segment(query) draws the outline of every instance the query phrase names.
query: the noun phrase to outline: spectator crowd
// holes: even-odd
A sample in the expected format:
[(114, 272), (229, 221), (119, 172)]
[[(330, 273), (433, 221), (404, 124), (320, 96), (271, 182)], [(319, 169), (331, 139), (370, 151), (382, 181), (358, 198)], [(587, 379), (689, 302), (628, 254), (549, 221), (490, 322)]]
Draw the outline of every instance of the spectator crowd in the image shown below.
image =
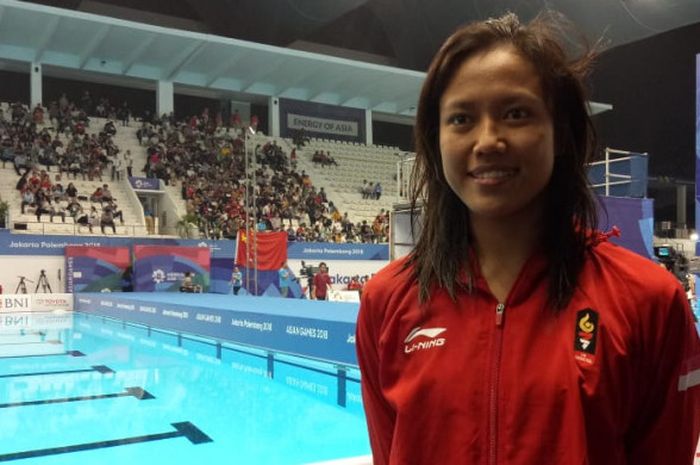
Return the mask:
[[(16, 186), (20, 193), (22, 214), (31, 211), (40, 223), (42, 216), (48, 216), (52, 223), (57, 216), (65, 223), (66, 217), (72, 217), (75, 223), (87, 226), (91, 232), (96, 225), (104, 232), (106, 226), (116, 232), (114, 220), (118, 218), (123, 224), (123, 215), (106, 185), (97, 190), (107, 190), (107, 195), (81, 196), (70, 181), (64, 188), (63, 179), (69, 181), (72, 174), (74, 181), (79, 176), (84, 180), (98, 180), (102, 182), (105, 170), (111, 166), (112, 179), (121, 175), (122, 167), (128, 163), (112, 140), (116, 132), (116, 125), (109, 120), (98, 133), (87, 134), (89, 119), (85, 110), (68, 101), (64, 96), (57, 102), (51, 102), (46, 122), (43, 107), (38, 106), (30, 112), (26, 106), (19, 103), (12, 104), (7, 112), (0, 111), (0, 160), (4, 168), (9, 162), (19, 177)], [(89, 200), (99, 204), (100, 210), (94, 205), (80, 204)], [(57, 171), (52, 179), (52, 168)]]
[[(246, 192), (245, 127), (236, 111), (224, 127), (220, 114), (212, 117), (206, 111), (182, 121), (175, 120), (174, 114), (144, 118), (137, 132), (138, 141), (147, 151), (147, 163), (141, 168), (147, 177), (160, 178), (167, 184), (179, 186), (187, 214), (183, 221), (194, 223), (204, 238), (233, 238), (246, 222), (260, 230), (285, 231), (290, 241), (316, 241), (359, 243), (386, 242), (388, 237), (388, 212), (381, 211), (371, 224), (366, 221), (356, 223), (337, 209), (322, 187), (315, 186), (307, 172), (297, 169), (296, 146), (289, 153), (275, 142), (249, 135), (249, 153), (256, 163), (247, 173), (255, 185)], [(45, 109), (39, 105), (32, 110), (19, 103), (12, 104), (7, 112), (0, 111), (0, 159), (4, 167), (9, 163), (18, 175), (17, 188), (20, 192), (22, 214), (31, 211), (40, 222), (43, 215), (51, 220), (72, 217), (77, 224), (115, 231), (115, 220), (123, 221), (123, 215), (105, 184), (90, 194), (79, 195), (70, 178), (101, 182), (107, 176), (114, 180), (126, 175), (132, 176), (134, 160), (129, 151), (122, 153), (114, 142), (118, 122), (128, 126), (131, 116), (127, 102), (117, 108), (104, 98), (94, 101), (87, 90), (78, 102), (71, 102), (64, 94)], [(329, 153), (317, 152), (312, 159), (314, 163), (326, 166), (338, 164)], [(109, 118), (99, 132), (88, 133), (91, 115)], [(366, 198), (380, 198), (382, 186), (370, 183)], [(256, 118), (251, 118), (251, 126), (257, 126)], [(252, 207), (246, 211), (246, 197)], [(300, 143), (307, 137), (302, 134)]]
[[(167, 184), (179, 186), (186, 204), (187, 220), (196, 224), (202, 235), (208, 238), (233, 238), (246, 223), (255, 224), (258, 230), (286, 231), (290, 241), (369, 242), (386, 242), (388, 235), (388, 214), (382, 211), (371, 225), (366, 222), (353, 223), (346, 213), (339, 212), (322, 187), (315, 186), (307, 173), (296, 169), (295, 147), (289, 154), (275, 142), (271, 142), (255, 137), (249, 138), (250, 155), (255, 157), (255, 169), (250, 170), (249, 175), (254, 181), (254, 190), (246, 191), (245, 128), (239, 124), (226, 127), (220, 124), (220, 118), (210, 118), (207, 111), (183, 121), (176, 121), (170, 116), (143, 123), (137, 134), (140, 143), (146, 147), (148, 158), (144, 170), (147, 176), (160, 178)], [(320, 154), (327, 164), (338, 164), (327, 154)], [(247, 195), (253, 206), (248, 213), (245, 208)]]

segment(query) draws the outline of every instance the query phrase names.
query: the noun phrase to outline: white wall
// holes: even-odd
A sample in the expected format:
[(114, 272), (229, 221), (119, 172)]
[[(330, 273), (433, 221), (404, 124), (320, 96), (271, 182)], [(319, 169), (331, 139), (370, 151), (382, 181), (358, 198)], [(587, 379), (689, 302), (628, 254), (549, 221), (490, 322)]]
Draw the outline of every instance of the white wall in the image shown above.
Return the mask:
[[(331, 279), (333, 286), (336, 290), (341, 290), (346, 288), (349, 281), (352, 276), (359, 275), (361, 279), (365, 276), (371, 277), (378, 271), (389, 263), (388, 261), (374, 260), (305, 260), (306, 265), (317, 267), (321, 261), (324, 261), (328, 266)], [(301, 260), (289, 259), (288, 262), (290, 268), (297, 278), (299, 276), (299, 272), (301, 268)], [(304, 281), (302, 284), (307, 285)], [(336, 282), (340, 279), (340, 283)]]
[[(0, 285), (2, 285), (3, 293), (8, 294), (15, 293), (19, 280), (19, 276), (24, 276), (29, 280), (34, 281), (34, 283), (26, 282), (28, 292), (33, 293), (36, 287), (38, 279), (40, 275), (40, 270), (45, 270), (47, 278), (53, 292), (64, 292), (65, 286), (65, 258), (62, 256), (21, 256), (2, 256), (0, 268)], [(59, 284), (58, 275), (59, 269), (61, 279)], [(40, 287), (39, 292), (43, 291)]]

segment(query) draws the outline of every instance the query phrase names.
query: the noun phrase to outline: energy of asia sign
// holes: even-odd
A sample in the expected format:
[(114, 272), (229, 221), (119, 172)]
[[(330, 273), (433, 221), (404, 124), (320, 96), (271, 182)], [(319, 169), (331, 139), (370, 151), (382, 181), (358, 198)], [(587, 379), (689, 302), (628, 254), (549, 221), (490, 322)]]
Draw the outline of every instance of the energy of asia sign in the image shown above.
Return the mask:
[(298, 130), (305, 130), (311, 132), (335, 135), (357, 137), (359, 134), (359, 126), (357, 122), (314, 117), (289, 113), (287, 116), (287, 124), (288, 128)]
[(315, 137), (361, 143), (366, 143), (365, 129), (367, 116), (365, 110), (318, 103), (286, 99), (279, 99), (279, 116), (280, 136), (285, 137), (294, 137), (302, 132), (309, 137)]

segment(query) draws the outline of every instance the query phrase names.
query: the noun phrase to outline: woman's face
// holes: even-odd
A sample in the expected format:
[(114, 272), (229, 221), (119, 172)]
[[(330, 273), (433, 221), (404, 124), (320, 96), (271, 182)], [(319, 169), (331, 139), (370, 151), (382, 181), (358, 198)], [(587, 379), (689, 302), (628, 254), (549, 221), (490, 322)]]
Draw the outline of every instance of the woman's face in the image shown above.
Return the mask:
[(521, 56), (510, 46), (499, 46), (468, 58), (458, 68), (440, 99), (439, 143), (445, 178), (450, 187), (468, 208), (472, 219), (484, 218), (499, 219), (523, 215), (540, 215), (543, 192), (551, 177), (554, 163), (554, 134), (552, 118), (548, 109), (538, 73), (532, 64)]

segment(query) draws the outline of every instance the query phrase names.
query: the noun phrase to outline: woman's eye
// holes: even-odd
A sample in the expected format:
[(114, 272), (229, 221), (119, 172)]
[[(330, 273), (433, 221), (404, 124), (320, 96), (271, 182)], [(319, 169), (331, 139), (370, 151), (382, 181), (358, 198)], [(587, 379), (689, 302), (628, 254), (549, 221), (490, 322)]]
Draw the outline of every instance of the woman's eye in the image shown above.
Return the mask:
[(523, 108), (512, 108), (507, 111), (505, 115), (505, 119), (514, 120), (520, 120), (526, 118), (530, 116), (530, 112)]
[(463, 114), (455, 114), (457, 115), (453, 115), (448, 118), (448, 123), (452, 125), (462, 125), (467, 123), (468, 119), (467, 115)]

